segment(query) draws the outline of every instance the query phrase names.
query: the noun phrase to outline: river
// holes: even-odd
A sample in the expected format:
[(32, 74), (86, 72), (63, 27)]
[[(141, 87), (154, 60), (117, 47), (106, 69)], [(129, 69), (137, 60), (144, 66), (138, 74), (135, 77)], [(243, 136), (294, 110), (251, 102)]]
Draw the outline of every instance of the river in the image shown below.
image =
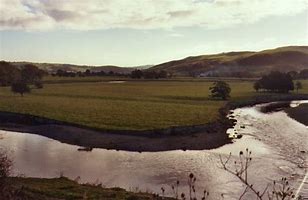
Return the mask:
[[(107, 187), (121, 187), (133, 191), (140, 191), (159, 192), (163, 186), (167, 194), (171, 195), (171, 185), (180, 180), (180, 191), (188, 192), (187, 181), (189, 173), (193, 173), (197, 177), (196, 186), (198, 197), (205, 189), (210, 192), (211, 199), (221, 199), (220, 194), (224, 194), (225, 199), (237, 199), (243, 188), (238, 179), (223, 170), (219, 161), (219, 155), (226, 156), (231, 152), (236, 159), (239, 151), (249, 148), (252, 152), (252, 162), (249, 168), (249, 181), (254, 184), (257, 189), (262, 190), (268, 183), (286, 176), (292, 184), (296, 193), (308, 198), (307, 160), (308, 156), (308, 127), (290, 118), (283, 110), (271, 113), (260, 113), (261, 104), (256, 106), (235, 109), (231, 115), (238, 121), (233, 129), (228, 130), (228, 133), (236, 132), (243, 135), (242, 139), (237, 139), (232, 143), (213, 150), (191, 151), (184, 151), (180, 150), (160, 152), (146, 152), (142, 153), (99, 149), (95, 149), (91, 152), (84, 152), (78, 151), (78, 146), (64, 144), (52, 139), (33, 134), (4, 131), (0, 131), (0, 148), (4, 149), (12, 158), (14, 162), (14, 174), (32, 177), (58, 177), (62, 174), (73, 179), (80, 177), (80, 182), (100, 183)], [(293, 106), (306, 101), (293, 102)], [(249, 199), (249, 193), (246, 198)]]

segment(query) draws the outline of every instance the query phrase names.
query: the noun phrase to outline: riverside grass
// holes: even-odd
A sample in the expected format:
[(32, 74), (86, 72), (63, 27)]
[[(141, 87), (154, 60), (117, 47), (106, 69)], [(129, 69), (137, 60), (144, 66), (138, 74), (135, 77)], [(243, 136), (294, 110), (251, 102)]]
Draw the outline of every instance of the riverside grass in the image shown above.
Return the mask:
[[(83, 184), (79, 184), (76, 182), (64, 177), (48, 179), (34, 178), (13, 177), (9, 177), (8, 182), (15, 190), (19, 191), (18, 193), (21, 198), (29, 199), (34, 200), (42, 199), (49, 200), (64, 200), (62, 199), (71, 200), (84, 199), (95, 200), (99, 199), (110, 200), (135, 200), (133, 199), (141, 200), (145, 200), (156, 199), (153, 195), (149, 193), (135, 192), (130, 192), (120, 188), (104, 188), (100, 185)], [(171, 200), (174, 198), (163, 198), (167, 200)]]
[[(82, 125), (94, 128), (109, 130), (135, 130), (137, 131), (167, 128), (171, 126), (185, 126), (203, 124), (213, 122), (219, 118), (219, 109), (227, 102), (223, 101), (216, 101), (209, 98), (209, 88), (212, 84), (212, 80), (202, 79), (180, 79), (145, 81), (134, 81), (130, 79), (122, 79), (127, 81), (120, 83), (109, 81), (114, 80), (109, 77), (107, 79), (98, 77), (88, 78), (56, 78), (48, 77), (43, 89), (33, 89), (31, 93), (24, 96), (24, 97), (11, 93), (9, 87), (0, 87), (0, 111), (28, 114), (39, 116)], [(228, 82), (232, 89), (231, 96), (234, 101), (249, 98), (258, 94), (253, 89), (253, 81), (232, 80)], [(299, 91), (302, 93), (308, 93), (308, 81), (302, 81), (304, 89)]]

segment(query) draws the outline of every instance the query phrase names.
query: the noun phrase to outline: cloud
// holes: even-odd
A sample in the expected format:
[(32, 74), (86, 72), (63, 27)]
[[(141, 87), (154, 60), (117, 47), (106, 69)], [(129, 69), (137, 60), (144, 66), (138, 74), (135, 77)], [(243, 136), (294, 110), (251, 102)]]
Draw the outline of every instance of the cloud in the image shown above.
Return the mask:
[(253, 23), (267, 17), (278, 16), (290, 16), (304, 11), (308, 9), (308, 0), (205, 0), (135, 0), (133, 1), (127, 0), (31, 0), (0, 0), (0, 26), (2, 30), (48, 30), (61, 29), (84, 30), (97, 30), (115, 28), (150, 29), (171, 29), (179, 27), (191, 27), (195, 26), (204, 27), (211, 29), (216, 29), (223, 28), (239, 24), (244, 24)]

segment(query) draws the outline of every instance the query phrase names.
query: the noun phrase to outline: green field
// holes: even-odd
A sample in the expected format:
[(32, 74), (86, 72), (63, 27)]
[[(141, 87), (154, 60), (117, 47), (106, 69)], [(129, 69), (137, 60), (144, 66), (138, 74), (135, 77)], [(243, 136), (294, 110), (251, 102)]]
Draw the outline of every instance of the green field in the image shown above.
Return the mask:
[[(179, 79), (156, 81), (136, 81), (128, 80), (127, 82), (119, 83), (109, 82), (110, 79), (96, 77), (80, 78), (60, 78), (48, 77), (43, 89), (33, 89), (31, 93), (27, 94), (23, 97), (19, 95), (11, 93), (9, 87), (0, 87), (0, 111), (5, 111), (30, 114), (63, 121), (75, 123), (96, 128), (114, 130), (144, 130), (164, 128), (172, 126), (194, 125), (207, 123), (215, 121), (219, 116), (218, 109), (224, 105), (225, 101), (216, 101), (209, 99), (209, 88), (213, 82), (203, 79)], [(232, 90), (232, 100), (237, 100), (249, 98), (257, 94), (252, 87), (253, 82), (249, 81), (231, 80), (230, 83)], [(304, 89), (299, 92), (303, 93), (308, 93), (308, 81), (302, 81)]]

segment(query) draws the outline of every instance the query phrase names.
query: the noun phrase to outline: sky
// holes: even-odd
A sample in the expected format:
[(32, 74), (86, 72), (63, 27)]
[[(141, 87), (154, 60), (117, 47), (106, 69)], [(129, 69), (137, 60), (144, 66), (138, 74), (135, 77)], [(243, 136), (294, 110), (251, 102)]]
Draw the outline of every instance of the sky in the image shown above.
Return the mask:
[(0, 0), (0, 60), (63, 63), (86, 65), (104, 65), (135, 66), (161, 63), (190, 56), (209, 54), (232, 51), (254, 51), (292, 45), (308, 45), (308, 0)]

